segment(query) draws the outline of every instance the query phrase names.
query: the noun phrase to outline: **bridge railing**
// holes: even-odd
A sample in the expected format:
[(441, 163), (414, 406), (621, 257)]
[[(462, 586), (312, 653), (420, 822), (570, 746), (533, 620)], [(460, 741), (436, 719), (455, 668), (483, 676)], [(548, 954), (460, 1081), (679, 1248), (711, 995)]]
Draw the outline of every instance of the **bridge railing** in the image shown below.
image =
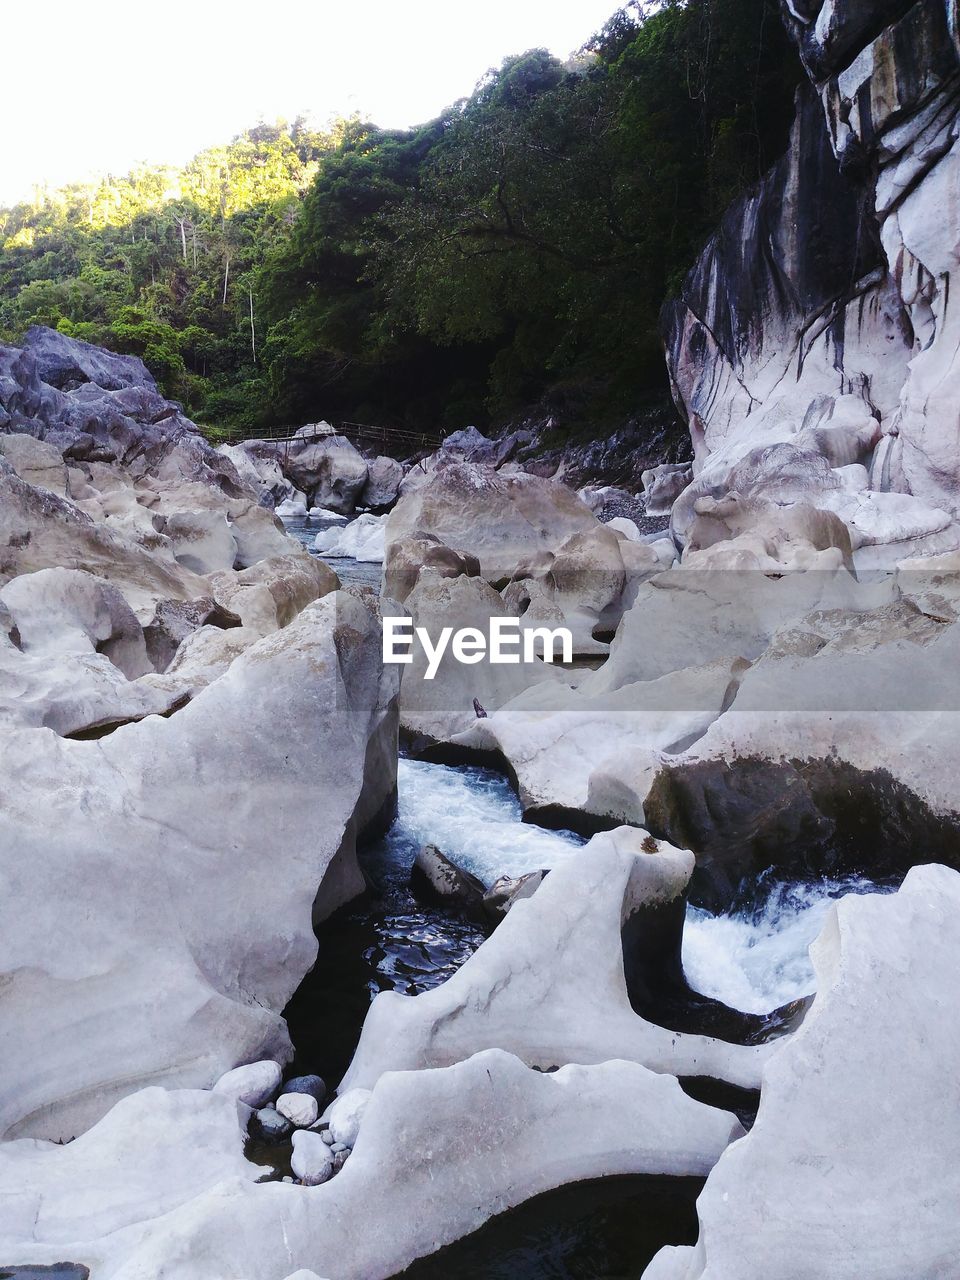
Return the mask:
[(315, 442), (336, 435), (346, 436), (352, 443), (370, 448), (379, 445), (387, 452), (435, 451), (443, 443), (444, 433), (418, 431), (406, 428), (342, 421), (336, 424), (306, 424), (316, 428), (307, 434), (301, 426), (283, 425), (264, 428), (239, 428), (230, 434), (228, 443), (234, 444), (254, 440), (261, 440), (288, 445), (297, 441)]

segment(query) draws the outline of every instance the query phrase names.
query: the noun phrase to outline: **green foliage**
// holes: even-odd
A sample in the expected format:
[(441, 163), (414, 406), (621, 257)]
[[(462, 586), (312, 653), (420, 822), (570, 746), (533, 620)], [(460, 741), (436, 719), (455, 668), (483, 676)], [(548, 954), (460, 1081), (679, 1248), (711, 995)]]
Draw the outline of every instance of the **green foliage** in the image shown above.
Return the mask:
[[(241, 403), (237, 421), (250, 417), (250, 385), (263, 395), (250, 322), (251, 302), (258, 323), (258, 270), (275, 244), (289, 235), (301, 199), (317, 172), (321, 158), (338, 144), (343, 126), (322, 135), (299, 122), (257, 126), (227, 145), (202, 152), (182, 169), (142, 167), (126, 175), (39, 193), (34, 200), (0, 212), (0, 336), (14, 341), (32, 324), (48, 324), (74, 336), (142, 356), (167, 393), (183, 398), (192, 412), (205, 415), (208, 399), (217, 413), (223, 403)], [(243, 385), (249, 389), (239, 401), (233, 394)], [(259, 413), (270, 412), (261, 400)]]
[(297, 123), (257, 126), (225, 146), (203, 152), (181, 170), (150, 168), (53, 193), (0, 213), (0, 336), (16, 337), (31, 323), (43, 323), (143, 357), (164, 386), (204, 422), (249, 427), (325, 416), (428, 427), (487, 422), (538, 405), (570, 421), (623, 417), (664, 381), (657, 315), (728, 202), (758, 178), (784, 147), (800, 68), (779, 21), (776, 0), (668, 0), (653, 14), (628, 3), (576, 57), (563, 64), (541, 49), (511, 58), (435, 121), (409, 131), (384, 131), (355, 119), (322, 136)]
[(687, 0), (646, 16), (636, 6), (620, 10), (579, 57), (564, 65), (540, 49), (509, 60), (431, 125), (399, 135), (356, 126), (324, 162), (290, 238), (276, 246), (261, 277), (271, 331), (263, 353), (273, 388), (291, 417), (318, 410), (356, 414), (362, 402), (379, 417), (456, 426), (516, 412), (537, 402), (562, 414), (621, 415), (664, 380), (658, 313), (731, 198), (757, 179), (785, 146), (799, 69), (772, 0)]

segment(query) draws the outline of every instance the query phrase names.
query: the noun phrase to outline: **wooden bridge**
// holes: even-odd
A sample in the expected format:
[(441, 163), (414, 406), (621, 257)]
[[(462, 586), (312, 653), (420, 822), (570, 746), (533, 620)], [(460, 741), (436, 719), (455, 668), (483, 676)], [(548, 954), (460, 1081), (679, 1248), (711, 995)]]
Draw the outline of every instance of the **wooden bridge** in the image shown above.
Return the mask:
[(286, 453), (291, 445), (299, 442), (316, 443), (336, 435), (345, 437), (358, 448), (396, 455), (408, 456), (418, 453), (431, 453), (441, 446), (444, 436), (442, 432), (426, 432), (383, 425), (379, 426), (345, 421), (335, 425), (326, 423), (308, 424), (312, 430), (287, 425), (263, 429), (241, 430), (231, 436), (228, 443), (234, 444), (246, 441), (261, 440), (284, 445)]

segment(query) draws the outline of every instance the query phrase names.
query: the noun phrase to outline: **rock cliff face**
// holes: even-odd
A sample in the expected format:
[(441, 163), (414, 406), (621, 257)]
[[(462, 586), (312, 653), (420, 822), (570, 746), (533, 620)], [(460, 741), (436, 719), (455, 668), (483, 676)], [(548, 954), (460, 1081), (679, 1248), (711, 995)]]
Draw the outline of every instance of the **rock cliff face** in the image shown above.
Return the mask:
[(853, 557), (860, 565), (889, 565), (901, 557), (955, 548), (960, 542), (960, 319), (949, 303), (951, 280), (960, 264), (960, 60), (955, 12), (941, 0), (847, 5), (831, 1), (786, 6), (785, 17), (812, 82), (800, 95), (790, 152), (751, 194), (732, 206), (664, 316), (668, 363), (676, 401), (688, 423), (695, 452), (694, 481), (674, 506), (673, 531), (692, 553), (702, 548), (698, 519), (720, 519), (725, 540), (742, 539), (745, 527), (796, 503), (838, 516), (849, 531)]

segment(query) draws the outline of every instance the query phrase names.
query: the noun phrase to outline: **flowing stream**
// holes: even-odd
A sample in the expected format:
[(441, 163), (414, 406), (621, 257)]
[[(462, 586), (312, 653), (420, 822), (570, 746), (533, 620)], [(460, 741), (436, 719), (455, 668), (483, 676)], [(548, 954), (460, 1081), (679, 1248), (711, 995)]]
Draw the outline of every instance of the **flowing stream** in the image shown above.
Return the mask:
[[(545, 830), (522, 822), (522, 809), (506, 778), (482, 768), (453, 767), (400, 759), (397, 817), (387, 834), (360, 855), (370, 891), (323, 924), (317, 964), (285, 1011), (297, 1053), (294, 1069), (317, 1071), (335, 1083), (347, 1068), (372, 997), (388, 988), (412, 995), (438, 985), (454, 973), (485, 939), (485, 928), (460, 912), (425, 906), (413, 898), (408, 881), (418, 849), (430, 842), (489, 886), (501, 875), (514, 876), (574, 859), (585, 842), (573, 833)], [(694, 1243), (697, 1231), (694, 1203), (702, 1183), (699, 1179), (611, 1178), (559, 1188), (495, 1218), (471, 1236), (410, 1267), (403, 1280), (436, 1280), (453, 1274), (472, 1280), (587, 1280), (608, 1275), (639, 1275), (662, 1243)], [(683, 965), (691, 987), (744, 1012), (763, 1014), (815, 990), (815, 976), (808, 952), (834, 900), (848, 892), (869, 892), (877, 887), (862, 878), (789, 884), (763, 879), (745, 887), (729, 912), (716, 916), (691, 905), (687, 911), (683, 944)], [(379, 586), (380, 566), (339, 559), (331, 563), (343, 582)], [(318, 521), (288, 521), (288, 529), (312, 550)]]
[[(423, 905), (413, 897), (408, 882), (416, 854), (425, 843), (435, 843), (451, 860), (489, 885), (501, 875), (518, 876), (530, 870), (554, 867), (576, 856), (585, 841), (572, 833), (546, 830), (523, 822), (521, 807), (505, 777), (485, 769), (448, 766), (401, 758), (398, 775), (398, 816), (387, 834), (363, 852), (361, 861), (372, 892), (338, 913), (322, 930), (318, 963), (286, 1012), (303, 1066), (336, 1080), (347, 1067), (369, 1002), (378, 991), (391, 989), (412, 995), (435, 986), (455, 972), (485, 938), (483, 926), (459, 912)], [(688, 906), (683, 947), (683, 965), (692, 988), (745, 1012), (762, 1014), (813, 992), (816, 980), (807, 949), (819, 931), (833, 901), (847, 892), (869, 892), (876, 887), (864, 879), (823, 880), (813, 883), (760, 882), (746, 889), (740, 902), (727, 914), (714, 916), (694, 906)]]

